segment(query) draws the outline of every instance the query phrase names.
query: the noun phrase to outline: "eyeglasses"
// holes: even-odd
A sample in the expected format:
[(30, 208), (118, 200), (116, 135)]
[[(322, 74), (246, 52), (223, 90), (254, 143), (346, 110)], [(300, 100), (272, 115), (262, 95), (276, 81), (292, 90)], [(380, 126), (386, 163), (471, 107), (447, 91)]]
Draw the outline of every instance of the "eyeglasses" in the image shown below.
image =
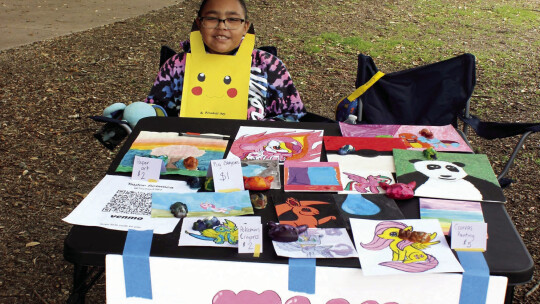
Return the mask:
[(218, 27), (221, 22), (223, 22), (226, 28), (226, 29), (233, 30), (240, 28), (241, 26), (245, 21), (245, 19), (237, 18), (231, 18), (221, 19), (214, 17), (198, 17), (201, 21), (203, 27), (209, 29), (214, 29)]

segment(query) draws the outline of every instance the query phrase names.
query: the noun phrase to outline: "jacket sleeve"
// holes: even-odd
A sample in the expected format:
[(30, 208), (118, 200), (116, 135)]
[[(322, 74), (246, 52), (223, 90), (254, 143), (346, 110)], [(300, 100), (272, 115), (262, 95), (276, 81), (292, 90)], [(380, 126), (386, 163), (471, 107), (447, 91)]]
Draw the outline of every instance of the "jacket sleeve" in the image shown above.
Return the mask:
[(294, 84), (290, 75), (282, 61), (278, 58), (268, 53), (264, 52), (261, 56), (268, 83), (265, 106), (265, 119), (270, 120), (275, 120), (298, 121), (301, 117), (305, 115), (306, 111), (299, 94)]
[(162, 107), (166, 110), (168, 116), (178, 117), (179, 115), (181, 102), (185, 68), (185, 53), (181, 53), (173, 56), (163, 64), (159, 71), (155, 81), (145, 101), (145, 102), (158, 105)]

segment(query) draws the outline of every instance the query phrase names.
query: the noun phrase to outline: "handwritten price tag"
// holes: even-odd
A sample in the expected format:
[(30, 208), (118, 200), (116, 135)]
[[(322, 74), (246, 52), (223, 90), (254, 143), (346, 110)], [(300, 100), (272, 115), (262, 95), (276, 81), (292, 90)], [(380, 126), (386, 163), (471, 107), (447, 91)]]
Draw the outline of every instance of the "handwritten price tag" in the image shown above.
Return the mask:
[(238, 243), (238, 253), (253, 253), (258, 254), (262, 253), (262, 224), (252, 223), (240, 223), (238, 226), (239, 238)]
[(487, 224), (483, 222), (452, 222), (450, 234), (451, 238), (451, 248), (457, 251), (486, 251), (487, 241)]
[(135, 156), (134, 161), (132, 173), (132, 179), (136, 180), (157, 181), (159, 180), (162, 167), (162, 160), (160, 159)]
[(219, 160), (212, 160), (211, 162), (213, 181), (214, 179), (214, 187), (216, 192), (225, 192), (242, 191), (244, 190), (243, 179), (242, 174), (241, 163), (239, 159), (223, 159)]

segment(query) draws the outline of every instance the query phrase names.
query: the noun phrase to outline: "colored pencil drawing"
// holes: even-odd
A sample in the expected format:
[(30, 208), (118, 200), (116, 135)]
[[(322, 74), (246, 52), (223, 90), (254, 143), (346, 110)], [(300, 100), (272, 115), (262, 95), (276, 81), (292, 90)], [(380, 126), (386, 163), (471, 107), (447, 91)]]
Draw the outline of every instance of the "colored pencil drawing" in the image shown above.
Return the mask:
[(294, 258), (343, 258), (356, 257), (358, 256), (351, 240), (345, 228), (310, 228), (299, 235), (297, 242), (280, 242), (272, 241), (277, 255)]
[(227, 192), (229, 193), (215, 192), (178, 193), (152, 193), (152, 208), (151, 213), (152, 217), (173, 217), (170, 208), (173, 203), (180, 202), (186, 204), (188, 211), (187, 217), (198, 217), (215, 216), (219, 217), (230, 216), (236, 216), (248, 214), (253, 214), (253, 209), (249, 195), (249, 191)]
[(373, 240), (367, 244), (361, 243), (362, 247), (369, 250), (380, 250), (388, 248), (392, 249), (392, 261), (379, 263), (379, 265), (389, 267), (411, 273), (422, 272), (435, 268), (439, 263), (437, 259), (431, 255), (425, 253), (423, 250), (431, 246), (439, 243), (439, 241), (433, 241), (438, 233), (431, 233), (428, 238), (428, 242), (424, 243), (416, 242), (400, 237), (401, 231), (406, 230), (413, 231), (413, 227), (404, 224), (400, 222), (389, 221), (379, 223), (375, 229)]
[(239, 157), (242, 160), (277, 160), (282, 164), (285, 160), (308, 161), (319, 161), (322, 147), (322, 130), (305, 130), (289, 129), (271, 128), (249, 127), (241, 126), (229, 152)]
[(284, 191), (322, 191), (326, 192), (333, 191), (339, 191), (343, 190), (341, 183), (341, 176), (338, 162), (298, 162), (286, 161), (284, 165)]
[(423, 219), (435, 219), (439, 220), (444, 235), (449, 235), (450, 228), (452, 221), (469, 222), (484, 222), (484, 219), (480, 202), (466, 201), (450, 200), (434, 199), (420, 198), (419, 202), (420, 204), (420, 217)]
[(380, 221), (365, 219), (350, 218), (351, 227), (354, 237), (356, 248), (358, 252), (364, 275), (379, 275), (417, 273), (448, 272), (459, 272), (463, 270), (446, 241), (437, 220), (400, 220)]
[[(260, 304), (282, 304), (282, 302), (281, 298), (277, 292), (272, 290), (267, 290), (259, 294), (259, 293), (249, 290), (243, 290), (237, 293), (230, 290), (221, 290), (214, 295), (212, 302), (212, 304), (251, 304), (255, 303)], [(372, 300), (367, 300), (360, 303), (356, 298), (353, 303), (341, 298), (327, 300), (326, 304), (348, 304), (352, 303), (367, 304), (379, 304), (379, 302)], [(288, 299), (284, 304), (311, 304), (311, 302), (306, 296), (295, 296)], [(387, 302), (383, 304), (399, 304), (396, 302)]]
[(174, 132), (163, 132), (141, 131), (126, 154), (125, 154), (116, 170), (118, 172), (131, 172), (133, 168), (133, 164), (135, 156), (158, 158), (163, 160), (166, 171), (161, 174), (176, 174), (188, 176), (206, 176), (207, 171), (211, 160), (222, 159), (228, 143), (228, 136), (212, 134), (186, 134)]
[(478, 154), (449, 153), (439, 152), (437, 160), (428, 160), (424, 158), (422, 152), (418, 151), (396, 150), (393, 151), (396, 168), (396, 173), (398, 182), (403, 183), (416, 182), (415, 196), (437, 198), (463, 200), (504, 202), (505, 198), (489, 162), (486, 155)]
[(183, 231), (190, 236), (200, 240), (213, 242), (216, 244), (223, 244), (226, 242), (232, 245), (237, 245), (238, 241), (238, 230), (236, 224), (228, 219), (224, 219), (224, 221), (213, 227), (204, 229), (196, 232)]
[[(276, 211), (280, 224), (287, 224), (295, 226), (308, 225), (309, 228), (315, 228), (325, 224), (333, 224), (337, 219), (337, 211), (332, 203), (326, 201), (310, 200), (299, 200), (293, 197), (288, 197), (284, 203), (275, 205)], [(323, 208), (327, 215), (320, 213)]]
[(384, 193), (384, 190), (381, 189), (379, 185), (380, 182), (384, 182), (388, 184), (394, 183), (394, 180), (391, 174), (389, 175), (383, 175), (387, 173), (385, 173), (374, 175), (368, 175), (365, 177), (351, 173), (343, 172), (344, 175), (350, 180), (344, 188), (344, 191), (355, 191), (361, 193), (371, 193), (375, 194)]

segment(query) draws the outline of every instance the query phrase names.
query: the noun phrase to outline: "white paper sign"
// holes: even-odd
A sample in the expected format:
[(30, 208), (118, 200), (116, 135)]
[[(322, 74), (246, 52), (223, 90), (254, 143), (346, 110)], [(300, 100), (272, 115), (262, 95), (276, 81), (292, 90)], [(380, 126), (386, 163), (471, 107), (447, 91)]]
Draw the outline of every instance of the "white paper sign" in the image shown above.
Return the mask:
[(451, 238), (451, 248), (455, 250), (468, 251), (485, 251), (487, 244), (487, 223), (481, 222), (452, 222), (450, 234)]
[(132, 179), (136, 180), (157, 181), (159, 180), (163, 162), (161, 159), (155, 158), (149, 158), (145, 157), (135, 156), (134, 161), (132, 172)]
[[(262, 240), (263, 236), (262, 235), (263, 230), (262, 228), (262, 224), (252, 223), (239, 223), (238, 230), (239, 243), (238, 244), (238, 253), (263, 253)], [(258, 246), (258, 252), (255, 252), (257, 244)]]
[(239, 159), (222, 159), (220, 160), (212, 160), (211, 162), (213, 181), (214, 179), (214, 187), (216, 192), (222, 192), (243, 191), (244, 187), (242, 174), (241, 163)]

